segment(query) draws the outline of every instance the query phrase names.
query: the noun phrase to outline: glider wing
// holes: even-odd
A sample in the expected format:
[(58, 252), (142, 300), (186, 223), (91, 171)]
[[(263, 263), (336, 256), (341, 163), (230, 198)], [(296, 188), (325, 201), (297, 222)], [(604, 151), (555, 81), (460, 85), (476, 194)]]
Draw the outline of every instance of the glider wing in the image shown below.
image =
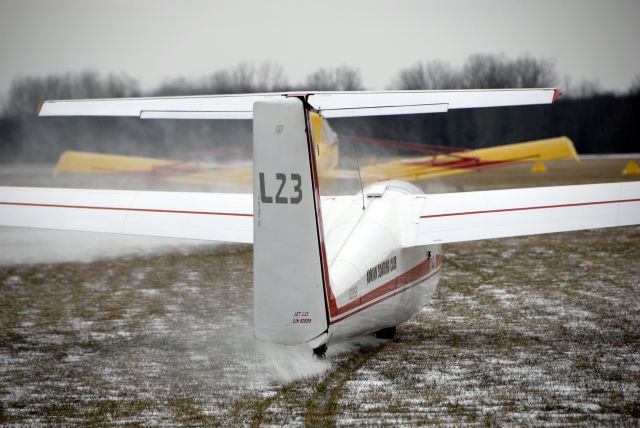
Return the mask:
[(135, 191), (81, 189), (12, 187), (0, 187), (0, 226), (13, 226), (110, 233), (249, 243), (253, 242), (253, 200), (251, 194)]
[(640, 224), (640, 182), (615, 183), (501, 190), (425, 195), (416, 230), (416, 241), (409, 245), (424, 245), (488, 239), (587, 229)]

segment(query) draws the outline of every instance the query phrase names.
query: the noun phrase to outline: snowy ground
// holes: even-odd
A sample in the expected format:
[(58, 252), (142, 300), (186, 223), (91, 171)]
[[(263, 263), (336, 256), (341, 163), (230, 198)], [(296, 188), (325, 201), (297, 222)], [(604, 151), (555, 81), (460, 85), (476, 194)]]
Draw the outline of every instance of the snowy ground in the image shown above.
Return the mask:
[[(261, 345), (252, 339), (251, 320), (252, 247), (240, 245), (190, 245), (179, 242), (109, 241), (93, 254), (91, 238), (77, 236), (47, 249), (38, 244), (53, 237), (32, 233), (24, 236), (23, 258), (6, 254), (21, 243), (17, 229), (0, 229), (0, 424), (131, 424), (254, 425), (446, 424), (495, 425), (639, 424), (640, 407), (640, 227), (623, 228), (447, 245), (441, 283), (430, 305), (409, 322), (399, 326), (398, 337), (389, 343), (367, 338), (331, 348), (326, 362), (313, 360), (308, 349)], [(568, 167), (555, 175), (552, 167), (548, 176), (533, 176), (520, 169), (512, 185), (560, 184), (574, 181), (577, 172)], [(505, 182), (505, 175), (481, 173), (471, 179), (459, 178), (426, 187), (459, 190)], [(608, 182), (617, 177), (604, 169), (584, 172)]]

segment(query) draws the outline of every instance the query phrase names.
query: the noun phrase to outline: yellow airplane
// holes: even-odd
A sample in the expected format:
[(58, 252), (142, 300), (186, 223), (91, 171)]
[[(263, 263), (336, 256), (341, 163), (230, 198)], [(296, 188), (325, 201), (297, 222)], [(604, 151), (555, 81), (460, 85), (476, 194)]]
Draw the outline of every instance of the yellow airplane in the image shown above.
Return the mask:
[(362, 168), (362, 174), (375, 181), (386, 178), (400, 179), (406, 181), (422, 180), (449, 175), (465, 173), (483, 169), (498, 167), (524, 162), (535, 162), (568, 158), (580, 160), (572, 141), (568, 137), (559, 137), (471, 150), (440, 152), (427, 156), (405, 158), (388, 162), (378, 165), (372, 165)]
[[(320, 114), (311, 113), (311, 126), (316, 144), (319, 175), (321, 181), (336, 179), (358, 179), (358, 171), (338, 168), (339, 158), (339, 139), (350, 140), (360, 143), (384, 145), (403, 149), (429, 151), (430, 155), (405, 158), (362, 166), (360, 173), (363, 182), (368, 183), (389, 178), (411, 181), (471, 172), (482, 169), (509, 165), (520, 162), (532, 162), (570, 158), (580, 160), (571, 140), (567, 136), (472, 150), (455, 149), (439, 146), (428, 146), (415, 143), (405, 143), (359, 137), (339, 137)], [(185, 161), (72, 151), (64, 151), (59, 160), (53, 175), (65, 173), (96, 174), (127, 174), (140, 175), (164, 182), (206, 186), (214, 183), (229, 182), (250, 184), (252, 180), (252, 168), (248, 166), (213, 165), (194, 161)]]

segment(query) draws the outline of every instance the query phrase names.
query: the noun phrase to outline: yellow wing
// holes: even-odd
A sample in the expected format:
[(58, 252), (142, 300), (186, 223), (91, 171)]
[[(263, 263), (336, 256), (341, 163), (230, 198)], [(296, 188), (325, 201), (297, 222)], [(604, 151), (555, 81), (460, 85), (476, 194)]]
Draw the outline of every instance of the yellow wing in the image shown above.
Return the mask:
[(196, 185), (205, 185), (216, 182), (238, 182), (250, 184), (252, 180), (252, 168), (244, 166), (240, 167), (218, 166), (202, 164), (195, 162), (106, 154), (75, 151), (65, 151), (60, 157), (53, 175), (62, 173), (97, 174), (129, 174), (136, 176), (146, 177), (156, 180), (165, 182)]
[(401, 160), (387, 162), (382, 164), (365, 166), (361, 169), (362, 177), (367, 181), (391, 178), (409, 181), (427, 179), (449, 175), (465, 173), (487, 168), (499, 167), (521, 162), (552, 160), (568, 158), (580, 159), (571, 140), (566, 137), (553, 138), (452, 153), (427, 156), (406, 158)]

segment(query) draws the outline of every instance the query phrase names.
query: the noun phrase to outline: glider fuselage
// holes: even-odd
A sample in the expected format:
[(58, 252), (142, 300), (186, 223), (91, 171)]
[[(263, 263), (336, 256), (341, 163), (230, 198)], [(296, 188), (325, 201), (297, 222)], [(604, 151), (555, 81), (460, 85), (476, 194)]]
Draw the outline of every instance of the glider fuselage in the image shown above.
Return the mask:
[(326, 341), (335, 341), (359, 335), (371, 333), (400, 324), (419, 312), (434, 292), (438, 281), (442, 262), (441, 245), (407, 246), (407, 240), (411, 232), (411, 217), (416, 218), (411, 206), (401, 202), (402, 196), (409, 194), (421, 195), (420, 189), (408, 183), (396, 181), (388, 181), (375, 184), (364, 190), (365, 198), (357, 197), (343, 201), (327, 199), (323, 203), (323, 207), (334, 204), (328, 211), (331, 215), (324, 220), (329, 283), (327, 292), (329, 327)]

